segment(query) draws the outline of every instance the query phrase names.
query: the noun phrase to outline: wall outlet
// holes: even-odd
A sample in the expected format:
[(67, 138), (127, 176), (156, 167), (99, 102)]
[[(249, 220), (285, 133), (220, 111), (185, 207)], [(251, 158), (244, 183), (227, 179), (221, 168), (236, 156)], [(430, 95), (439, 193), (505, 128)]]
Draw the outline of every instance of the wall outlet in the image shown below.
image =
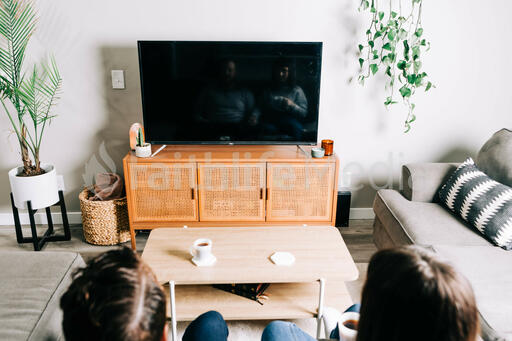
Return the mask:
[(111, 70), (112, 84), (112, 88), (115, 89), (125, 89), (125, 83), (124, 74), (124, 70)]

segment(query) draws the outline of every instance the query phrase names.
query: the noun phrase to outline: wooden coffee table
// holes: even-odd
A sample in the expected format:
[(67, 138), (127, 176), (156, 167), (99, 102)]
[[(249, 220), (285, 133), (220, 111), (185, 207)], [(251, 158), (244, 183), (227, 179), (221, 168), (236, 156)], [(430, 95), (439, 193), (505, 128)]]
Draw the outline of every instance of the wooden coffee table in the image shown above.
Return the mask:
[[(183, 228), (160, 228), (152, 231), (143, 252), (142, 257), (151, 267), (159, 280), (165, 287), (170, 297), (170, 312), (173, 339), (176, 340), (176, 321), (189, 321), (209, 310), (217, 310), (228, 320), (273, 319), (320, 318), (324, 299), (328, 305), (342, 311), (353, 303), (344, 282), (357, 279), (358, 271), (339, 232), (334, 226), (308, 227), (237, 227), (221, 228), (217, 227)], [(213, 288), (210, 284), (229, 284), (232, 283), (272, 283), (265, 293), (269, 298), (263, 305), (251, 300)], [(209, 267), (196, 267), (191, 261), (189, 250), (193, 242), (199, 238), (208, 238), (212, 240), (213, 247), (212, 252), (217, 258), (216, 265)], [(269, 258), (275, 251), (286, 251), (291, 253), (297, 258), (293, 266), (276, 266)]]

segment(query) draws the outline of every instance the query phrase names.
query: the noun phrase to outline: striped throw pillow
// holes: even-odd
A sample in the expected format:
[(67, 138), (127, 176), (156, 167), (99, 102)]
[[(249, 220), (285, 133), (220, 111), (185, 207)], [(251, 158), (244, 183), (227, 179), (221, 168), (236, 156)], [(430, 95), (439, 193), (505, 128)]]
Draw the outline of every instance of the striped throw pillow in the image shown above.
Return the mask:
[(449, 209), (474, 227), (491, 241), (498, 246), (508, 250), (512, 250), (512, 188), (498, 182), (494, 180), (478, 169), (473, 160), (469, 157), (465, 162), (460, 165), (449, 178), (439, 191), (439, 196), (442, 203)]

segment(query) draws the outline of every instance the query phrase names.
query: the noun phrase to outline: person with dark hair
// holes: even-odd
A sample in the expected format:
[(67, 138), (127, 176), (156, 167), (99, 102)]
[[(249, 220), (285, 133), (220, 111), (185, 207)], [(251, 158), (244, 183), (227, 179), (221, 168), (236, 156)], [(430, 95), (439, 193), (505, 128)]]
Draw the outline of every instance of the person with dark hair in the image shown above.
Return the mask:
[(196, 107), (195, 120), (205, 128), (204, 133), (210, 136), (213, 140), (224, 139), (228, 140), (232, 138), (239, 139), (243, 139), (245, 134), (252, 131), (251, 126), (255, 126), (257, 122), (258, 113), (255, 106), (255, 101), (253, 93), (249, 90), (243, 87), (238, 86), (236, 79), (237, 73), (237, 66), (234, 60), (228, 58), (218, 61), (216, 67), (215, 82), (204, 89), (198, 97)]
[(439, 260), (435, 254), (419, 247), (412, 246), (398, 249), (389, 249), (380, 251), (373, 256), (369, 265), (367, 278), (363, 291), (357, 340), (364, 341), (381, 340), (384, 334), (388, 340), (410, 340), (412, 336), (417, 341), (429, 340), (446, 341), (476, 341), (479, 333), (478, 311), (473, 290), (468, 280), (449, 265)]
[(90, 261), (86, 267), (78, 270), (71, 285), (61, 299), (60, 305), (63, 312), (63, 329), (66, 340), (71, 341), (85, 340), (134, 341), (155, 341), (166, 340), (167, 333), (165, 296), (152, 271), (131, 249), (123, 248), (104, 253)]
[(261, 101), (262, 119), (265, 124), (265, 129), (267, 134), (291, 134), (294, 140), (300, 141), (302, 137), (302, 130), (303, 126), (301, 120), (307, 116), (308, 110), (308, 102), (303, 90), (300, 86), (296, 85), (295, 63), (290, 59), (280, 58), (275, 61), (272, 68), (272, 82), (271, 86), (264, 90)]
[[(441, 261), (431, 252), (419, 247), (411, 246), (378, 251), (371, 259), (368, 269), (367, 278), (363, 289), (357, 337), (357, 341), (410, 341), (476, 341), (479, 333), (478, 312), (473, 291), (469, 282), (451, 266)], [(267, 325), (262, 336), (262, 341), (275, 340), (315, 340), (292, 323), (277, 321)], [(331, 332), (331, 339), (339, 339), (338, 327)]]
[[(85, 268), (80, 269), (75, 273), (73, 282), (61, 298), (60, 305), (63, 312), (63, 331), (66, 341), (167, 341), (168, 327), (166, 321), (166, 297), (152, 270), (139, 257), (135, 252), (128, 248), (122, 248), (104, 253), (91, 260)], [(188, 326), (183, 337), (183, 341), (197, 341), (202, 340), (223, 341), (227, 340), (228, 334), (227, 324), (219, 313), (211, 311), (201, 315)]]

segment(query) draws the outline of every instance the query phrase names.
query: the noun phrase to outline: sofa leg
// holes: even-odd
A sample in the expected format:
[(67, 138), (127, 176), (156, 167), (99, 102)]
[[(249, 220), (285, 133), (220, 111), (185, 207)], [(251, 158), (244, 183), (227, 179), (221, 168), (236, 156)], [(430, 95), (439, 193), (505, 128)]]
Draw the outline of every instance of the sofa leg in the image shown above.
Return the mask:
[(396, 246), (396, 245), (388, 234), (378, 216), (376, 215), (374, 220), (373, 227), (373, 240), (378, 249), (391, 248)]

